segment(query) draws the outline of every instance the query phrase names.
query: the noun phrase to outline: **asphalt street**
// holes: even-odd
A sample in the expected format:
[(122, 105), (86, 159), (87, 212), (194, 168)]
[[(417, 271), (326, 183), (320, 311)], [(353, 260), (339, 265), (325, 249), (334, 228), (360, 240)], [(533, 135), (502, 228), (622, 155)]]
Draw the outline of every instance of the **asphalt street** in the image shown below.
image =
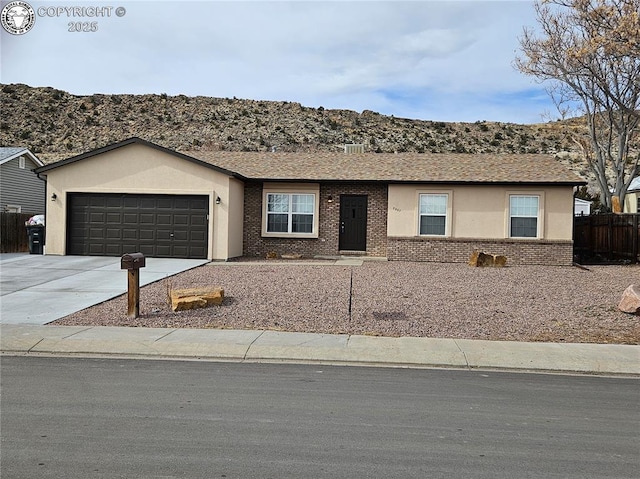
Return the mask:
[(367, 368), (346, 366), (249, 364), (211, 362), (4, 356), (1, 363), (1, 406), (2, 458), (0, 474), (3, 478), (216, 478), (386, 477), (473, 478), (635, 478), (640, 467), (639, 379), (446, 370)]

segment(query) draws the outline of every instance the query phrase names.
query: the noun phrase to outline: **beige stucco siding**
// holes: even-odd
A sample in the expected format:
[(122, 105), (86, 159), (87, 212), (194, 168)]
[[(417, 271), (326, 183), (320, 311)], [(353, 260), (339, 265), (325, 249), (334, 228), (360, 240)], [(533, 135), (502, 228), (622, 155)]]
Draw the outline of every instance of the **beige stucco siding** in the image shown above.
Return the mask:
[(539, 230), (538, 235), (539, 239), (558, 240), (572, 240), (573, 195), (571, 187), (547, 187), (495, 186), (487, 185), (477, 186), (457, 185), (444, 187), (427, 185), (389, 185), (388, 237), (410, 237), (419, 235), (419, 214), (418, 209), (419, 195), (423, 193), (448, 194), (447, 229), (445, 236), (455, 238), (500, 239), (509, 238), (509, 196), (513, 194), (522, 195), (535, 195), (540, 197)]
[[(66, 199), (68, 193), (115, 193), (148, 194), (203, 195), (209, 196), (209, 210), (208, 259), (227, 259), (235, 255), (237, 238), (242, 236), (241, 231), (229, 231), (230, 215), (238, 212), (225, 206), (230, 205), (231, 197), (236, 201), (240, 198), (237, 181), (222, 173), (153, 148), (138, 144), (132, 144), (47, 171), (47, 199), (56, 193), (57, 201), (47, 201), (47, 230), (46, 253), (64, 255), (66, 243)], [(221, 205), (215, 205), (215, 199), (221, 197)]]
[(243, 228), (244, 206), (244, 183), (233, 178), (229, 179), (228, 212), (227, 218), (228, 224), (228, 258), (243, 256)]
[(573, 211), (574, 203), (572, 187), (556, 187), (546, 189), (545, 200), (545, 222), (546, 226), (545, 239), (554, 240), (573, 240)]

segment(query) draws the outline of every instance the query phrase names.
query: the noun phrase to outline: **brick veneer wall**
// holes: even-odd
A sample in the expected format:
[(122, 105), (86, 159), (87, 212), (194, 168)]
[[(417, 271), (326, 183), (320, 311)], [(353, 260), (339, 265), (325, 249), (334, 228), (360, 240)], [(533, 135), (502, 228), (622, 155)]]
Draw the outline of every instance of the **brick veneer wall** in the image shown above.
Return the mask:
[(509, 264), (571, 265), (573, 261), (573, 241), (523, 240), (497, 240), (449, 238), (391, 237), (387, 239), (387, 253), (388, 260), (403, 261), (448, 262), (462, 263), (468, 261), (473, 251), (477, 250), (488, 254), (505, 255)]
[[(366, 255), (384, 257), (387, 253), (387, 216), (388, 194), (386, 184), (370, 183), (321, 183), (319, 202), (319, 238), (301, 239), (273, 238), (262, 237), (261, 227), (262, 217), (262, 182), (246, 182), (244, 195), (243, 252), (244, 256), (265, 256), (270, 252), (280, 254), (300, 254), (306, 257), (318, 255), (339, 255), (340, 194), (368, 195), (367, 228), (367, 240)], [(333, 197), (333, 203), (328, 203), (328, 196)]]

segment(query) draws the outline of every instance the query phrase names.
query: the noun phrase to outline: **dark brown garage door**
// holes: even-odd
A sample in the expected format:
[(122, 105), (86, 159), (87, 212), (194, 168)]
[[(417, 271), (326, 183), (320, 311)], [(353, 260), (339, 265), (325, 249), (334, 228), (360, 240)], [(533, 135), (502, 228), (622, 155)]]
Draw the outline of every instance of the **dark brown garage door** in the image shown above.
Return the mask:
[(108, 194), (95, 194), (76, 193), (68, 195), (67, 254), (75, 255), (120, 256), (125, 253), (140, 252), (150, 257), (206, 258), (208, 243), (208, 207), (209, 201), (208, 196)]

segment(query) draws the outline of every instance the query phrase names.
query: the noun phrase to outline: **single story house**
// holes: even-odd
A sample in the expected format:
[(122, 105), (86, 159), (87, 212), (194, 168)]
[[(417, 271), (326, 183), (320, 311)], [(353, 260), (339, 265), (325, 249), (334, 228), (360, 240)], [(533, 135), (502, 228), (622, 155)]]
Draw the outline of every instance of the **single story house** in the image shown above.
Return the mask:
[(573, 252), (572, 230), (574, 209), (573, 188), (586, 182), (546, 155), (398, 154), (300, 152), (233, 152), (217, 151), (177, 152), (138, 138), (133, 138), (48, 165), (36, 170), (47, 182), (47, 254), (113, 255), (139, 251), (149, 256), (204, 258), (221, 261), (240, 256), (264, 256), (270, 253), (312, 256), (350, 254), (385, 257), (390, 260), (466, 262), (474, 249), (507, 256), (511, 264), (572, 264)]
[(634, 178), (630, 184), (625, 200), (623, 207), (623, 213), (640, 213), (640, 176)]
[(0, 208), (2, 212), (43, 214), (45, 207), (45, 182), (39, 178), (33, 171), (35, 168), (42, 167), (43, 164), (29, 149), (22, 147), (0, 147)]

